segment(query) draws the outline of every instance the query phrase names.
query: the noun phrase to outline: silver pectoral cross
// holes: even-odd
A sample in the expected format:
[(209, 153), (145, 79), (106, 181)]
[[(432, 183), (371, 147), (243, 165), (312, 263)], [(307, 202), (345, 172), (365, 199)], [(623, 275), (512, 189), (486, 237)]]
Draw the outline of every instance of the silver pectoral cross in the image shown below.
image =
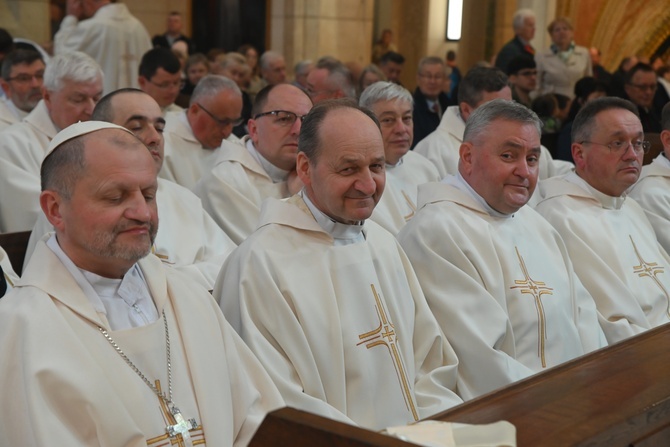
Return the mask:
[(181, 441), (179, 445), (188, 446), (192, 446), (189, 430), (197, 428), (196, 420), (193, 418), (185, 420), (180, 411), (175, 405), (169, 410), (173, 416), (176, 423), (173, 425), (169, 425), (165, 428), (167, 433), (170, 438), (175, 438), (182, 437), (177, 441)]

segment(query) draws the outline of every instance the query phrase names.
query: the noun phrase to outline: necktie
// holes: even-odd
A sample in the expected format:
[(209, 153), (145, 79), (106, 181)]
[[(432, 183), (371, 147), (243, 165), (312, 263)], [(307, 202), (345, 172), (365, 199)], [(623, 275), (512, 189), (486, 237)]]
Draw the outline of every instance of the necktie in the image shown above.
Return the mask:
[(439, 116), (437, 117), (441, 118), (441, 110), (440, 105), (438, 101), (436, 101), (433, 103), (432, 110)]
[(0, 298), (4, 296), (7, 290), (7, 285), (3, 270), (1, 266), (0, 267)]

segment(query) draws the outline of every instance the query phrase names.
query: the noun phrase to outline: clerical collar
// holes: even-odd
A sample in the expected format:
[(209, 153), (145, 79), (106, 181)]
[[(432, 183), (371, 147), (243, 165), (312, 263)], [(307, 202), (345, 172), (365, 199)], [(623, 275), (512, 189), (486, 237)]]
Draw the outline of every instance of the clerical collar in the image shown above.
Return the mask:
[(274, 165), (262, 156), (255, 147), (251, 138), (248, 138), (246, 142), (246, 147), (249, 152), (252, 156), (261, 166), (271, 179), (272, 179), (273, 183), (279, 183), (287, 180), (290, 171), (288, 171), (281, 169)]
[[(141, 326), (148, 324), (158, 319), (158, 313), (143, 275), (136, 263), (121, 279), (105, 278), (77, 267), (59, 245), (55, 233), (46, 242), (47, 246), (52, 250), (75, 280), (97, 313), (105, 314), (112, 330), (118, 330)], [(124, 301), (126, 306), (119, 307), (109, 303), (119, 299)]]
[(400, 158), (396, 164), (391, 164), (387, 162), (386, 163), (386, 167), (387, 169), (391, 169), (396, 168), (402, 165), (404, 161), (404, 156)]
[(501, 213), (490, 206), (483, 197), (480, 196), (462, 176), (458, 171), (456, 175), (448, 175), (441, 181), (444, 183), (454, 187), (467, 194), (477, 202), (491, 217), (508, 218), (513, 217), (515, 213), (509, 214)]
[(341, 246), (364, 242), (365, 238), (363, 231), (363, 227), (364, 221), (360, 221), (355, 224), (346, 224), (335, 221), (320, 210), (315, 206), (303, 189), (299, 194), (302, 198), (321, 228), (326, 232), (333, 237), (335, 246)]
[(602, 207), (606, 209), (612, 209), (619, 210), (623, 205), (626, 198), (626, 193), (625, 193), (618, 197), (614, 197), (603, 193), (593, 187), (586, 181), (582, 178), (574, 171), (564, 177), (566, 180), (579, 186), (592, 195), (597, 200), (601, 203)]

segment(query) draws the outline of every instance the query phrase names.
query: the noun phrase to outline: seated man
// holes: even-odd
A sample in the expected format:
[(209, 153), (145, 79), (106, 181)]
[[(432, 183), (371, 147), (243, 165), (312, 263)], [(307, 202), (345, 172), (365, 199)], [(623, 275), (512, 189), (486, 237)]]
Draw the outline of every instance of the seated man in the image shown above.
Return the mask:
[(540, 121), (532, 111), (512, 101), (497, 99), (477, 108), (468, 121), (460, 151), (459, 175), (448, 176), (440, 182), (419, 186), (419, 212), (400, 233), (398, 238), (414, 267), (429, 304), (459, 357), (459, 389), (463, 398), (473, 398), (606, 345), (605, 338), (599, 326), (594, 302), (575, 274), (564, 243), (558, 233), (527, 204), (537, 183), (540, 152)]
[(418, 184), (439, 180), (439, 176), (433, 164), (422, 156), (409, 150), (413, 140), (413, 97), (404, 87), (388, 82), (377, 82), (366, 89), (361, 96), (359, 106), (369, 108), (380, 122), (385, 154), (386, 172), (386, 185), (383, 194), (370, 219), (374, 221), (395, 235), (415, 213), (416, 209)]
[(76, 122), (89, 120), (96, 103), (102, 95), (103, 74), (97, 63), (83, 52), (72, 52), (59, 55), (51, 59), (45, 71), (42, 92), (44, 97), (23, 121), (10, 126), (0, 133), (0, 224), (0, 232), (14, 232), (31, 230), (39, 213), (40, 173), (40, 164), (45, 155), (49, 142), (59, 131)]
[(670, 321), (668, 310), (670, 303), (670, 257), (657, 240), (652, 227), (640, 206), (625, 193), (638, 179), (645, 151), (649, 150), (635, 106), (629, 101), (613, 97), (606, 97), (587, 102), (578, 113), (573, 123), (572, 134), (572, 153), (576, 167), (575, 172), (541, 182), (540, 187), (542, 199), (536, 209), (556, 228), (565, 241), (576, 271), (582, 282), (595, 300), (601, 325), (609, 342), (613, 343)]
[(431, 313), (407, 258), (393, 236), (368, 219), (381, 196), (385, 183), (383, 142), (375, 116), (348, 100), (334, 100), (316, 105), (305, 119), (300, 138), (297, 166), (298, 174), (305, 186), (299, 194), (285, 200), (268, 199), (264, 204), (259, 228), (231, 254), (223, 268), (214, 292), (227, 318), (268, 370), (288, 405), (325, 416), (377, 430), (392, 425), (405, 424), (436, 413), (460, 402), (455, 393), (458, 361)]
[(157, 188), (155, 163), (144, 145), (129, 131), (113, 124), (93, 121), (73, 125), (54, 137), (42, 166), (42, 190), (39, 204), (57, 233), (40, 241), (19, 285), (0, 301), (0, 339), (3, 385), (0, 389), (0, 431), (7, 445), (36, 446), (53, 444), (66, 445), (191, 445), (192, 440), (217, 446), (246, 445), (266, 412), (283, 404), (268, 375), (224, 319), (208, 291), (175, 270), (167, 270), (156, 256), (149, 255), (158, 224), (155, 196)]
[(660, 135), (664, 150), (654, 160), (651, 164), (642, 167), (641, 175), (638, 181), (629, 192), (630, 196), (637, 201), (644, 210), (646, 215), (654, 229), (658, 240), (666, 252), (670, 253), (670, 102), (662, 109), (662, 126), (663, 130)]
[(166, 117), (165, 137), (165, 154), (164, 163), (159, 176), (192, 190), (200, 178), (209, 172), (219, 156), (222, 141), (231, 137), (237, 139), (232, 133), (232, 128), (241, 123), (242, 99), (241, 91), (235, 82), (222, 76), (208, 75), (201, 79), (191, 95), (189, 108), (182, 112), (173, 113)]
[(8, 54), (2, 61), (0, 71), (0, 86), (4, 92), (5, 98), (0, 100), (0, 130), (20, 121), (28, 115), (36, 106), (42, 98), (42, 87), (45, 68), (45, 64), (40, 54), (36, 51), (21, 49), (17, 49)]
[(312, 107), (312, 102), (305, 92), (289, 84), (278, 84), (265, 87), (257, 95), (252, 112), (253, 119), (248, 121), (249, 135), (243, 138), (242, 145), (234, 143), (224, 142), (217, 162), (195, 187), (194, 191), (201, 198), (204, 208), (235, 243), (239, 244), (256, 229), (262, 201), (267, 197), (287, 198), (291, 193), (289, 185), (296, 182), (295, 166), (299, 134), (304, 117)]
[(310, 96), (314, 104), (318, 103), (325, 100), (347, 97), (351, 98), (356, 97), (355, 88), (352, 82), (350, 70), (341, 62), (335, 58), (326, 56), (319, 59), (307, 76), (307, 92)]
[(164, 115), (170, 112), (176, 112), (184, 110), (175, 103), (181, 88), (182, 83), (181, 74), (181, 64), (177, 57), (171, 50), (163, 48), (154, 48), (145, 53), (140, 61), (138, 82), (141, 90), (150, 95), (159, 105)]
[[(161, 223), (151, 251), (165, 263), (183, 272), (209, 290), (212, 289), (221, 267), (227, 256), (236, 246), (217, 225), (203, 208), (200, 199), (187, 189), (168, 180), (158, 178), (158, 191), (157, 196), (158, 216)], [(110, 122), (128, 128), (147, 146), (154, 160), (158, 173), (163, 161), (163, 130), (165, 123), (157, 103), (147, 94), (135, 89), (121, 89), (107, 95), (100, 100), (93, 113), (93, 120)], [(26, 257), (26, 265), (37, 243), (45, 233), (54, 230), (41, 212), (31, 235)]]
[[(512, 96), (507, 77), (503, 72), (496, 68), (484, 67), (475, 67), (468, 72), (461, 82), (458, 93), (458, 99), (459, 105), (448, 107), (443, 116), (437, 129), (417, 144), (415, 151), (424, 156), (434, 163), (437, 168), (441, 178), (449, 174), (456, 175), (458, 171), (459, 153), (459, 148), (463, 141), (463, 135), (466, 123), (470, 115), (479, 107), (489, 101), (498, 98), (511, 100)], [(570, 163), (553, 160), (550, 153), (546, 148), (542, 147), (542, 155), (539, 161), (539, 178), (543, 179), (569, 171), (573, 167)]]

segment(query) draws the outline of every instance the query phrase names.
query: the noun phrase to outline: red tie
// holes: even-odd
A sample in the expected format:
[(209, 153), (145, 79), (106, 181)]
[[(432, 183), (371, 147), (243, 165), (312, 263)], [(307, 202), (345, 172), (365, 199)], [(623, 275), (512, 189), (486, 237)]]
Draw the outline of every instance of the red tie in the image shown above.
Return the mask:
[(441, 118), (441, 110), (440, 105), (438, 101), (436, 101), (433, 103), (432, 110), (439, 116), (437, 117)]

